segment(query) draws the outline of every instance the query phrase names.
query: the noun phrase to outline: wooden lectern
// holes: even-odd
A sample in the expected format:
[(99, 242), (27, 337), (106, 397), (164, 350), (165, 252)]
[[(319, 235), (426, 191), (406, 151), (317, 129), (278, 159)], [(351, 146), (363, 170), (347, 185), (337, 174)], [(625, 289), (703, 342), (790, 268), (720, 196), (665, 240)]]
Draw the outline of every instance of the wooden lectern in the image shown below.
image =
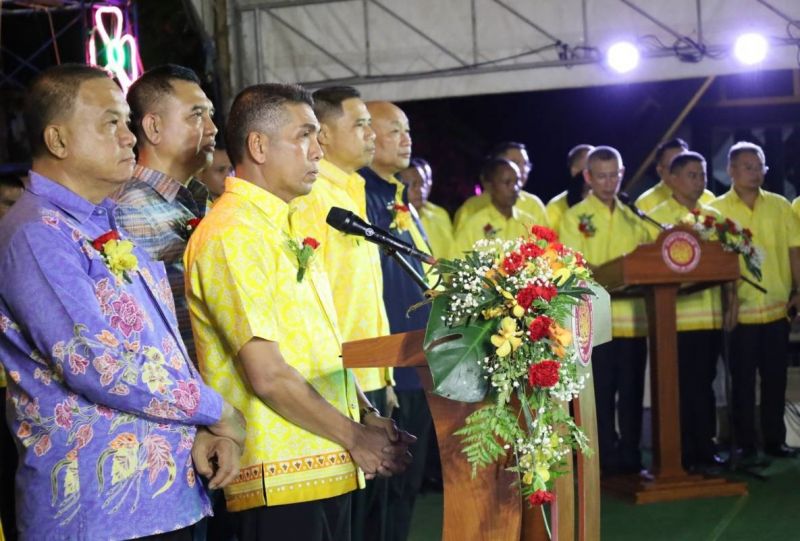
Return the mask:
[[(517, 478), (500, 464), (479, 470), (473, 479), (471, 467), (461, 449), (461, 440), (452, 434), (464, 425), (466, 417), (483, 405), (455, 401), (433, 394), (431, 377), (423, 351), (424, 331), (420, 330), (378, 338), (345, 343), (343, 349), (344, 366), (348, 368), (376, 367), (416, 367), (421, 378), (433, 419), (440, 452), (444, 485), (444, 500), (443, 541), (542, 541), (548, 540), (539, 508), (531, 510), (514, 485)], [(575, 504), (575, 484), (570, 463), (569, 473), (557, 479), (555, 486), (556, 503), (551, 506), (550, 523), (554, 540), (565, 541), (594, 541), (600, 538), (599, 470), (597, 453), (591, 457), (577, 456), (578, 501), (577, 510)], [(592, 379), (574, 404), (576, 420), (586, 433), (593, 447), (596, 440), (595, 407), (592, 383)], [(579, 364), (579, 371), (589, 372), (592, 366)]]
[(636, 475), (610, 478), (603, 481), (603, 488), (638, 503), (747, 494), (746, 483), (729, 482), (721, 478), (688, 474), (682, 467), (679, 416), (676, 311), (676, 296), (683, 291), (695, 291), (738, 279), (740, 275), (738, 255), (724, 250), (719, 242), (702, 242), (689, 228), (677, 227), (663, 232), (654, 243), (639, 246), (631, 253), (600, 266), (594, 273), (596, 280), (614, 296), (643, 294), (646, 300), (649, 331), (650, 376), (653, 435), (653, 478), (649, 479)]

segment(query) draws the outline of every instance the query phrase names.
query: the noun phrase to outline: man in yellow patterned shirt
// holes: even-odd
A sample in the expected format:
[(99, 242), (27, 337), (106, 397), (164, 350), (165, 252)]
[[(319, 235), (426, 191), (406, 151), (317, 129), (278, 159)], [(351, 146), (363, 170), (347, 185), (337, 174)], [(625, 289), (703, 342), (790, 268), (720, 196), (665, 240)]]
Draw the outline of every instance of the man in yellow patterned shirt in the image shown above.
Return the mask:
[(515, 163), (506, 159), (490, 159), (481, 168), (481, 175), (492, 202), (465, 219), (455, 233), (455, 256), (462, 256), (465, 251), (471, 250), (475, 242), (481, 239), (492, 238), (512, 240), (529, 233), (531, 226), (537, 224), (536, 219), (521, 209), (519, 205), (520, 181), (520, 171)]
[[(486, 159), (506, 159), (515, 163), (520, 171), (520, 187), (518, 207), (522, 210), (535, 218), (537, 224), (546, 225), (547, 221), (545, 207), (540, 198), (524, 189), (532, 170), (532, 166), (525, 144), (517, 142), (502, 142), (495, 146), (489, 153)], [(466, 200), (456, 212), (454, 219), (454, 231), (458, 231), (464, 221), (470, 216), (491, 204), (491, 199), (485, 186), (482, 195), (473, 196)], [(484, 178), (479, 181), (484, 185)]]
[[(740, 141), (731, 147), (728, 154), (728, 173), (732, 180), (732, 188), (711, 203), (722, 215), (735, 221), (752, 232), (753, 243), (763, 254), (761, 285), (768, 291), (763, 293), (743, 282), (738, 283), (738, 323), (732, 332), (731, 357), (730, 362), (733, 387), (733, 413), (737, 439), (745, 460), (758, 462), (755, 420), (755, 399), (756, 369), (760, 376), (761, 403), (760, 412), (764, 451), (771, 456), (794, 456), (797, 452), (785, 445), (786, 431), (784, 421), (789, 325), (786, 317), (800, 308), (800, 294), (796, 291), (800, 283), (800, 222), (783, 196), (762, 189), (767, 170), (763, 150), (755, 144)], [(757, 280), (741, 262), (741, 275)]]
[[(659, 180), (657, 184), (644, 192), (636, 200), (636, 206), (641, 210), (646, 213), (650, 212), (655, 206), (668, 199), (671, 195), (671, 189), (668, 184), (664, 179), (669, 175), (669, 167), (673, 158), (679, 154), (688, 150), (688, 145), (682, 138), (676, 138), (667, 141), (659, 145), (656, 151), (655, 159), (656, 165), (656, 170)], [(711, 191), (704, 189), (699, 201), (702, 204), (709, 204), (715, 197)]]
[[(303, 220), (298, 225), (302, 237), (311, 236), (319, 241), (318, 257), (329, 279), (340, 330), (344, 342), (389, 335), (389, 324), (383, 300), (383, 279), (377, 245), (338, 231), (327, 225), (326, 217), (332, 207), (344, 208), (366, 220), (366, 202), (365, 181), (356, 171), (372, 162), (375, 150), (375, 135), (371, 128), (371, 117), (357, 90), (351, 87), (341, 86), (322, 88), (314, 93), (314, 110), (321, 127), (318, 140), (326, 157), (319, 163), (320, 173), (310, 194), (298, 198), (292, 203)], [(366, 489), (355, 494), (353, 501), (353, 540), (358, 541), (380, 533), (386, 513), (388, 483), (381, 478), (367, 483)], [(390, 368), (364, 368), (353, 371), (362, 389), (371, 403), (388, 417), (396, 404), (396, 398), (392, 386), (392, 372)]]
[[(613, 341), (594, 348), (592, 361), (595, 390), (600, 461), (603, 474), (638, 473), (642, 467), (640, 447), (646, 353), (647, 318), (643, 299), (617, 298), (611, 301)], [(566, 245), (581, 252), (592, 266), (598, 266), (633, 251), (638, 245), (649, 240), (649, 235), (639, 218), (616, 198), (625, 171), (620, 153), (612, 147), (598, 146), (589, 153), (584, 177), (592, 191), (584, 200), (567, 210), (563, 216), (559, 229), (560, 240)], [(617, 434), (615, 414), (620, 426)]]
[(391, 420), (378, 416), (340, 360), (341, 344), (335, 309), (327, 278), (314, 253), (319, 241), (300, 237), (297, 225), (305, 217), (290, 210), (289, 201), (312, 190), (322, 153), (316, 138), (319, 129), (309, 92), (295, 85), (262, 85), (245, 88), (233, 102), (226, 130), (226, 141), (237, 176), (226, 179), (226, 190), (190, 238), (185, 257), (187, 291), (200, 368), (205, 380), (245, 413), (249, 427), (239, 476), (225, 491), (227, 503), (236, 524), (239, 541), (270, 538), (311, 540), (346, 539), (350, 536), (350, 493), (359, 486), (359, 467), (368, 477), (392, 475), (405, 469), (411, 436), (399, 433)]
[[(723, 321), (719, 287), (715, 287), (678, 297), (676, 310), (677, 328), (681, 438), (683, 467), (689, 470), (713, 472), (719, 469), (718, 459), (715, 454), (714, 438), (716, 434), (716, 402), (713, 385), (716, 374), (717, 359), (721, 351), (720, 331)], [(718, 211), (699, 202), (706, 185), (706, 162), (702, 155), (688, 150), (675, 156), (669, 166), (669, 173), (663, 178), (672, 195), (647, 214), (661, 224), (678, 224), (693, 210), (699, 211), (702, 216), (720, 216)], [(662, 232), (658, 228), (648, 226), (654, 240)], [(734, 287), (727, 287), (728, 295), (735, 295)]]
[(437, 258), (448, 258), (453, 256), (453, 226), (447, 210), (429, 201), (429, 198), (433, 183), (431, 166), (426, 160), (419, 158), (412, 158), (409, 167), (396, 175), (408, 188), (409, 203), (416, 209), (432, 250), (432, 255)]

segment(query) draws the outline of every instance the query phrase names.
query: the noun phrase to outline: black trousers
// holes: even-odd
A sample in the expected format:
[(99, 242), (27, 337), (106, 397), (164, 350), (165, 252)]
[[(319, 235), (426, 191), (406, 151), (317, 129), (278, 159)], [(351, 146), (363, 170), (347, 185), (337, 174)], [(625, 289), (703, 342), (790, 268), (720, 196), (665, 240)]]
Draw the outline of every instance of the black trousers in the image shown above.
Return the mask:
[(18, 459), (17, 449), (12, 435), (6, 421), (6, 388), (0, 388), (0, 517), (6, 541), (16, 541), (17, 537), (15, 510), (15, 476)]
[[(367, 481), (364, 490), (357, 490), (353, 493), (352, 504), (352, 541), (385, 541), (386, 537), (389, 479), (379, 477)], [(386, 412), (386, 388), (364, 393), (369, 400), (384, 416)]]
[(336, 497), (314, 501), (268, 507), (259, 507), (243, 511), (230, 513), (236, 525), (238, 541), (351, 541), (351, 493)]
[(755, 423), (755, 392), (756, 370), (760, 377), (760, 395), (761, 401), (760, 416), (763, 441), (765, 446), (775, 446), (785, 443), (786, 431), (784, 421), (789, 325), (785, 319), (765, 324), (740, 324), (732, 331), (730, 360), (733, 392), (733, 412), (736, 442), (747, 452), (755, 451), (757, 441)]
[[(642, 468), (640, 444), (642, 429), (642, 418), (645, 368), (646, 364), (646, 338), (620, 338), (614, 337), (612, 341), (594, 348), (592, 355), (592, 362), (597, 414), (598, 438), (598, 447), (601, 470), (604, 474), (631, 473), (639, 472)], [(619, 434), (616, 429), (617, 418), (619, 426)]]
[(135, 538), (139, 541), (192, 541), (193, 537), (193, 532), (194, 526), (190, 526), (175, 531), (152, 535), (140, 538)]
[(684, 467), (712, 463), (715, 448), (713, 439), (716, 434), (716, 401), (713, 388), (713, 382), (716, 375), (716, 367), (721, 345), (721, 331), (717, 330), (679, 331), (677, 336), (678, 344), (679, 392), (681, 430), (682, 456)]
[(408, 538), (415, 500), (423, 481), (427, 459), (428, 441), (430, 437), (434, 437), (432, 420), (423, 389), (412, 391), (397, 391), (400, 408), (395, 410), (394, 417), (399, 427), (418, 437), (417, 441), (410, 449), (414, 459), (403, 474), (394, 476), (389, 479), (389, 487), (388, 516), (386, 534), (386, 541), (404, 541)]

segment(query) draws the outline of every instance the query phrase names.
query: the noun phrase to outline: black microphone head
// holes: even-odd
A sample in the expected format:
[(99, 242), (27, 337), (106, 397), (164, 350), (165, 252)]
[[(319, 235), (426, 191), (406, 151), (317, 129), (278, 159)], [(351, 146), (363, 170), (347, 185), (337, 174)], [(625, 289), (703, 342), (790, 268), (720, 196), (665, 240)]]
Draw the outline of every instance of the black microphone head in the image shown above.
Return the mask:
[(335, 229), (340, 230), (344, 227), (347, 222), (352, 212), (348, 211), (345, 209), (337, 207), (332, 207), (329, 212), (326, 218), (326, 223)]
[(630, 196), (625, 192), (618, 192), (617, 196), (620, 201), (624, 204), (630, 206), (632, 202)]

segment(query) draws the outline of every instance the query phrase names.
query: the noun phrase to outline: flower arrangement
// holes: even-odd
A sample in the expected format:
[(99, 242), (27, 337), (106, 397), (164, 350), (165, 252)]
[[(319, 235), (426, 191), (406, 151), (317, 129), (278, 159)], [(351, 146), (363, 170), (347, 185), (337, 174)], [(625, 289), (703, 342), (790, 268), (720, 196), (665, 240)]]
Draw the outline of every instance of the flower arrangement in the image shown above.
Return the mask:
[(121, 240), (119, 233), (115, 230), (110, 230), (97, 238), (91, 242), (93, 248), (99, 252), (104, 262), (115, 277), (118, 283), (124, 280), (131, 284), (132, 281), (128, 273), (138, 270), (138, 260), (136, 256), (133, 252), (134, 244), (128, 240)]
[(392, 218), (390, 225), (390, 229), (394, 229), (400, 232), (409, 230), (412, 224), (412, 218), (409, 206), (399, 202), (392, 201), (387, 204), (387, 208), (391, 214)]
[(312, 237), (307, 237), (299, 242), (293, 238), (288, 238), (287, 245), (297, 259), (298, 263), (298, 269), (296, 277), (298, 282), (302, 282), (305, 274), (320, 244), (317, 240)]
[(711, 214), (703, 214), (695, 208), (680, 223), (687, 225), (697, 232), (704, 241), (719, 241), (725, 250), (734, 252), (741, 255), (747, 269), (759, 282), (762, 276), (761, 267), (763, 260), (763, 255), (753, 242), (752, 232), (746, 228), (741, 228), (732, 220)]
[[(587, 438), (570, 415), (564, 403), (576, 397), (584, 386), (586, 376), (579, 375), (571, 332), (564, 327), (576, 304), (592, 293), (584, 284), (592, 278), (581, 254), (562, 245), (553, 230), (535, 225), (529, 235), (515, 240), (481, 239), (461, 259), (437, 261), (436, 268), (444, 278), (444, 289), (434, 292), (433, 307), (426, 336), (426, 352), (438, 394), (444, 386), (442, 375), (456, 373), (458, 384), (482, 387), (481, 393), (470, 393), (474, 402), (490, 393), (490, 403), (473, 412), (456, 434), (462, 438), (464, 453), (474, 469), (510, 459), (509, 470), (519, 474), (521, 492), (531, 505), (553, 502), (552, 483), (575, 448), (591, 454)], [(476, 376), (470, 381), (470, 370)]]
[(595, 236), (596, 230), (592, 219), (593, 215), (589, 214), (580, 214), (579, 217), (579, 221), (578, 228), (580, 232), (585, 238), (589, 238)]

